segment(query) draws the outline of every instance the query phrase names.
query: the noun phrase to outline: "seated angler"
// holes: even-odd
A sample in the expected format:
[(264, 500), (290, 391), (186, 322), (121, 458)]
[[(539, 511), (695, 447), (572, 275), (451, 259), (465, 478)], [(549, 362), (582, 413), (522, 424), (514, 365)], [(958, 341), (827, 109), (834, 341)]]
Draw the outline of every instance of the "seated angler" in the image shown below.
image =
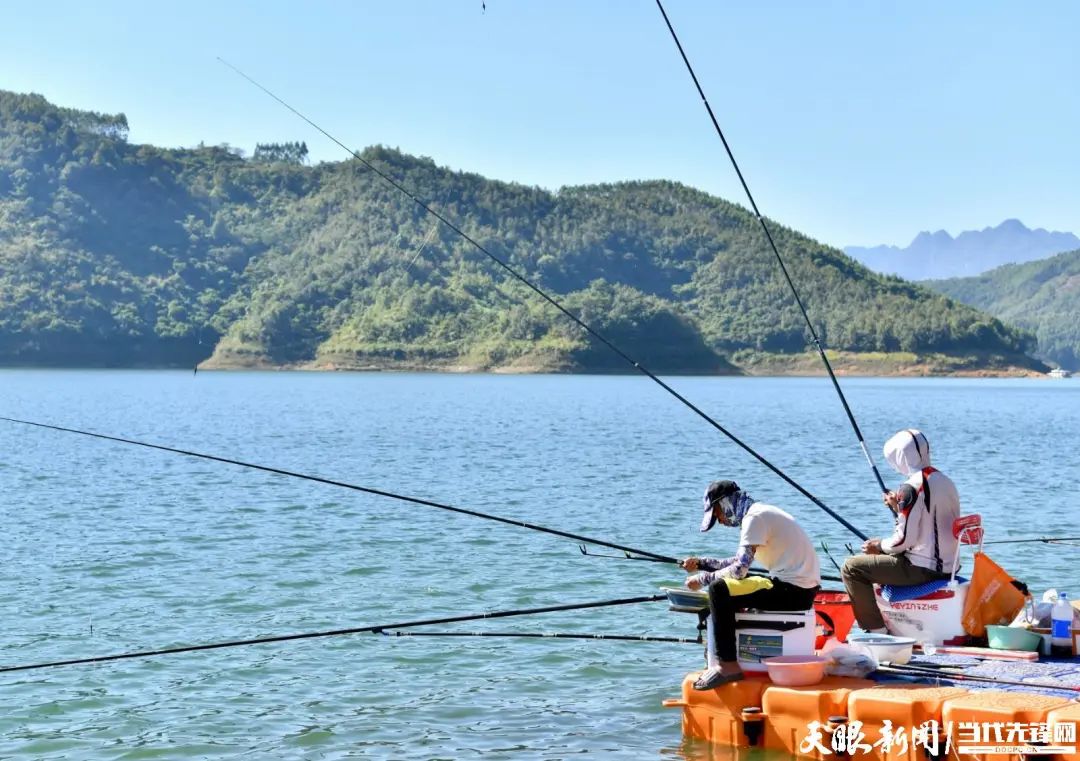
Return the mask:
[(858, 625), (867, 632), (882, 633), (887, 629), (876, 600), (873, 585), (914, 585), (950, 577), (948, 564), (956, 553), (957, 541), (953, 533), (953, 524), (960, 515), (959, 497), (953, 481), (930, 465), (930, 448), (926, 437), (916, 429), (899, 431), (884, 444), (884, 456), (893, 468), (907, 479), (897, 490), (883, 494), (883, 500), (896, 516), (893, 534), (885, 539), (872, 538), (863, 543), (862, 553), (848, 558), (842, 570), (842, 578), (850, 596)]
[[(710, 484), (704, 496), (704, 515), (700, 530), (706, 532), (716, 523), (741, 529), (737, 553), (730, 558), (687, 557), (679, 564), (692, 575), (685, 582), (690, 589), (708, 587), (712, 638), (708, 667), (694, 684), (694, 689), (705, 690), (743, 678), (736, 655), (735, 610), (750, 608), (777, 611), (802, 611), (811, 609), (820, 586), (820, 571), (817, 555), (809, 538), (792, 516), (780, 508), (756, 501), (733, 481), (724, 480)], [(769, 579), (747, 579), (750, 566), (755, 559), (769, 572)]]

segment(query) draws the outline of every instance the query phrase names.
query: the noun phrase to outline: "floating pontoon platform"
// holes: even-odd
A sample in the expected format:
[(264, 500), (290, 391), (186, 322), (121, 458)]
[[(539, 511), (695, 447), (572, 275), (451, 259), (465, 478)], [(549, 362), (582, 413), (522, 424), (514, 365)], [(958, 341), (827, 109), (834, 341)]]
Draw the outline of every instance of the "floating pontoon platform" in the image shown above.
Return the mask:
[(937, 673), (927, 677), (873, 673), (869, 678), (827, 677), (817, 685), (798, 687), (775, 686), (765, 675), (756, 675), (706, 691), (695, 691), (692, 686), (698, 672), (688, 674), (682, 684), (682, 697), (665, 701), (665, 706), (681, 708), (683, 736), (735, 748), (763, 748), (811, 758), (865, 758), (871, 761), (923, 761), (948, 758), (954, 761), (1004, 761), (1021, 757), (1046, 761), (1080, 761), (1080, 749), (1076, 729), (1080, 722), (1080, 658), (1037, 662), (1005, 662), (950, 655), (916, 655), (908, 665)]

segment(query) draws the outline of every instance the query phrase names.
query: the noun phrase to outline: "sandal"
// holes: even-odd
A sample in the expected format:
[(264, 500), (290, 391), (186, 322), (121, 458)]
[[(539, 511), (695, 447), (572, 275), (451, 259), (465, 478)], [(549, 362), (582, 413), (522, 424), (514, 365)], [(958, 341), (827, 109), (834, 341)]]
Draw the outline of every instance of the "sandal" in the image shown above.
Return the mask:
[(740, 670), (739, 672), (725, 673), (718, 668), (711, 668), (701, 673), (699, 677), (693, 684), (693, 689), (701, 691), (713, 689), (722, 685), (742, 680), (746, 677)]

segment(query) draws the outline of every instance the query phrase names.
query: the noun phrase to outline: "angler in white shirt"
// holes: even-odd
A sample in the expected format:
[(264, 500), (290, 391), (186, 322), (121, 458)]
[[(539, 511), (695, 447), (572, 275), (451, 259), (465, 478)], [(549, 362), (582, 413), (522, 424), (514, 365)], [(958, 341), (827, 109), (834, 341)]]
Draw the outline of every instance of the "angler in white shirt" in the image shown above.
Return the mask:
[[(727, 558), (687, 557), (679, 564), (692, 575), (685, 582), (690, 589), (708, 588), (712, 639), (710, 646), (708, 667), (694, 683), (695, 690), (706, 690), (743, 678), (736, 654), (735, 610), (750, 608), (778, 611), (799, 611), (811, 609), (820, 585), (819, 562), (810, 539), (792, 516), (780, 508), (756, 501), (733, 481), (725, 480), (711, 483), (704, 496), (704, 514), (700, 531), (707, 531), (716, 523), (740, 529), (739, 545), (735, 555)], [(755, 560), (764, 566), (770, 578), (748, 577), (750, 565)]]

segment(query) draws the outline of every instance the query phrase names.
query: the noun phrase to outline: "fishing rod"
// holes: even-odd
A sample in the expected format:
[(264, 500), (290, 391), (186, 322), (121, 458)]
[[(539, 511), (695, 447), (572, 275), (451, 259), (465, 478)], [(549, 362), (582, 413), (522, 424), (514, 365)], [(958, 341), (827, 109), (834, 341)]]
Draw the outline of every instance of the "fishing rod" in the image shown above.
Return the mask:
[(670, 560), (653, 557), (636, 556), (626, 551), (621, 555), (615, 555), (589, 552), (586, 546), (582, 544), (578, 546), (582, 555), (590, 557), (621, 559), (637, 561), (658, 562), (666, 563)]
[(60, 426), (0, 416), (2, 421), (80, 435), (125, 444), (143, 447), (252, 469), (274, 474), (307, 480), (373, 495), (462, 514), (537, 531), (561, 537), (637, 554), (661, 562), (678, 564), (678, 559), (643, 550), (556, 529), (424, 499), (402, 495), (383, 490), (321, 477), (214, 455)]
[[(589, 557), (637, 561), (660, 562), (666, 563), (670, 561), (652, 557), (643, 557), (635, 556), (625, 552), (621, 555), (617, 555), (589, 552), (584, 545), (579, 545), (579, 549), (582, 555)], [(752, 567), (748, 571), (749, 575), (770, 577), (770, 572), (765, 569)], [(827, 581), (843, 582), (842, 578), (824, 575), (820, 575), (820, 579)], [(680, 566), (682, 562), (676, 561)]]
[(538, 638), (592, 640), (636, 641), (659, 643), (702, 644), (703, 640), (699, 637), (695, 639), (672, 637), (661, 637), (638, 635), (589, 634), (533, 632), (528, 633), (512, 632), (412, 632), (382, 631), (383, 635), (393, 637), (483, 637), (506, 638)]
[(832, 555), (826, 542), (821, 540), (820, 545), (822, 550), (832, 565), (836, 568), (837, 572), (842, 574), (842, 570), (841, 568)]
[(1080, 541), (1080, 537), (1042, 537), (1040, 538), (1010, 539), (995, 540), (983, 542), (983, 545), (1002, 544), (1037, 543), (1052, 544), (1062, 542)]
[(869, 538), (848, 521), (782, 471), (640, 363), (632, 358), (606, 337), (579, 318), (546, 292), (499, 257), (492, 253), (448, 218), (408, 189), (274, 93), (232, 64), (219, 57), (219, 61), (340, 147), (351, 156), (426, 212), (434, 217), (496, 264), (512, 277), (535, 293), (633, 368), (640, 372), (779, 477), (861, 539)]
[(925, 679), (934, 678), (952, 681), (967, 681), (1034, 688), (1062, 690), (1073, 692), (1080, 692), (1080, 686), (1067, 685), (1058, 683), (1040, 682), (1026, 682), (1015, 680), (1009, 680), (980, 675), (957, 673), (948, 671), (905, 664), (896, 666), (879, 666), (876, 670), (880, 672)]
[(888, 491), (865, 442), (863, 435), (857, 423), (825, 352), (824, 348), (812, 323), (798, 291), (778, 250), (770, 230), (753, 197), (747, 183), (691, 64), (665, 10), (661, 0), (656, 0), (657, 5), (715, 129), (732, 164), (753, 211), (761, 227), (806, 323), (814, 344), (825, 367), (864, 455), (882, 492), (887, 493)]
[(525, 609), (518, 609), (388, 624), (255, 638), (133, 652), (32, 664), (0, 667), (0, 673), (34, 670), (54, 667), (100, 663), (114, 661), (263, 644), (366, 633), (382, 634), (386, 630), (391, 630), (476, 620), (515, 617), (555, 612), (635, 604), (666, 599), (665, 595), (646, 596)]

